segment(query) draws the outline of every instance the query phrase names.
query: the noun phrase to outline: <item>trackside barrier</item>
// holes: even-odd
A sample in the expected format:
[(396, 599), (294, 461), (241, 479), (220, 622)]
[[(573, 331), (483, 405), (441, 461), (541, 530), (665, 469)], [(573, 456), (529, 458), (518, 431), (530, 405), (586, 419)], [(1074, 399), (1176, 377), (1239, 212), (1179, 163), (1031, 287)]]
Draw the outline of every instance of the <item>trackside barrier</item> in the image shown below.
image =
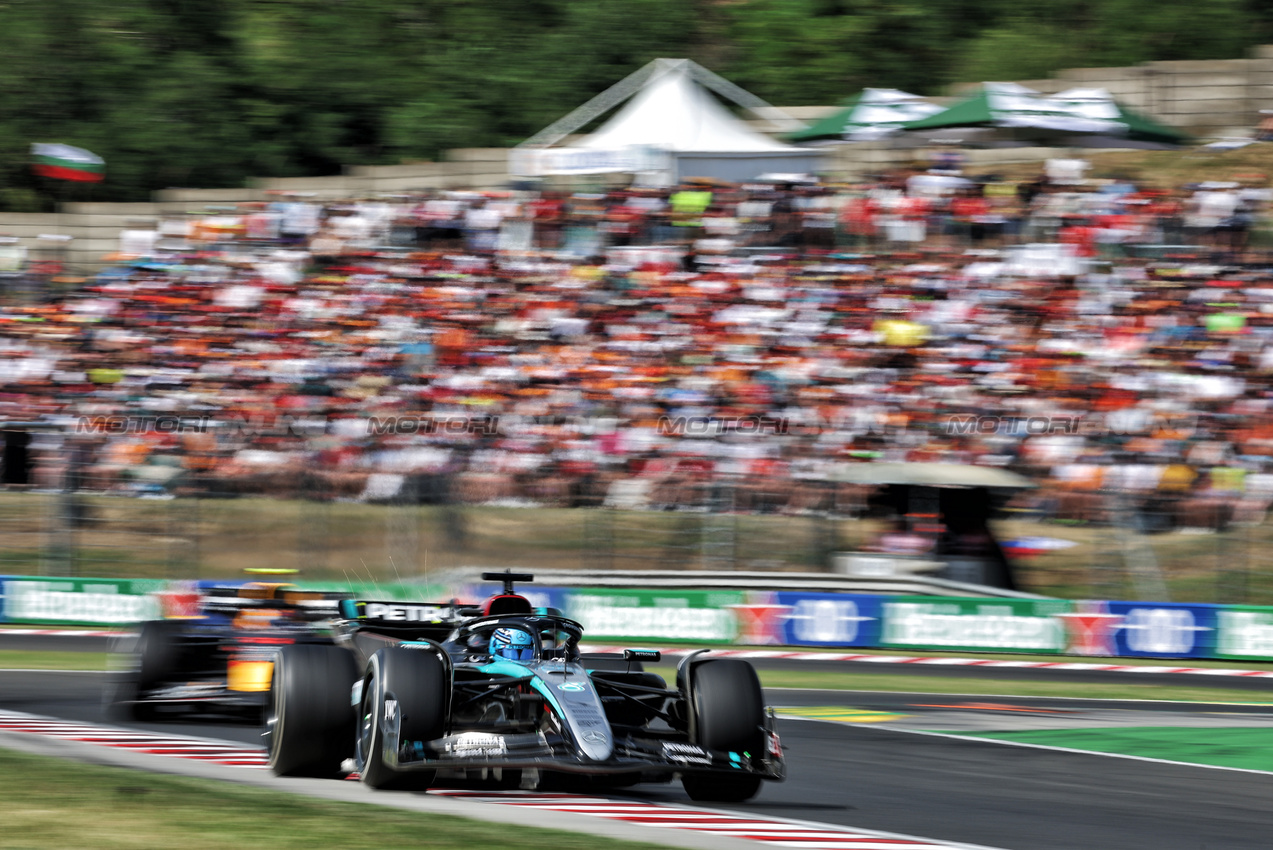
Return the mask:
[(590, 637), (651, 640), (688, 640), (711, 644), (731, 644), (739, 637), (738, 607), (746, 604), (746, 594), (740, 591), (663, 591), (599, 589), (582, 589), (564, 593), (564, 605), (558, 605), (565, 615), (584, 624)]
[[(777, 634), (781, 639), (771, 642), (791, 646), (848, 647), (874, 647), (879, 645), (883, 606), (887, 598), (873, 595), (788, 592), (779, 592), (773, 595), (777, 608), (765, 635)], [(757, 643), (768, 643), (772, 641), (764, 640)]]
[(1204, 658), (1215, 657), (1218, 616), (1221, 605), (1127, 602), (1110, 602), (1108, 622), (1117, 625), (1110, 636), (1115, 644), (1109, 654), (1116, 656), (1170, 658)]
[(1246, 606), (1220, 606), (1216, 613), (1217, 628), (1214, 657), (1228, 659), (1273, 659), (1273, 608)]
[[(225, 586), (245, 583), (246, 580), (185, 582), (143, 579), (55, 578), (46, 577), (0, 576), (0, 622), (40, 625), (122, 625), (165, 616), (188, 616), (197, 613), (201, 592), (211, 585)], [(447, 594), (445, 589), (403, 584), (383, 584), (357, 588), (355, 592), (379, 599), (410, 601)], [(348, 583), (326, 582), (295, 582), (301, 587), (312, 590), (350, 591)]]
[(6, 622), (47, 625), (112, 625), (132, 623), (161, 616), (161, 605), (155, 594), (164, 589), (167, 583), (159, 580), (125, 579), (4, 577), (0, 581), (0, 619)]
[[(548, 587), (525, 588), (533, 604), (556, 607), (583, 623), (590, 637), (635, 640), (692, 640), (700, 642), (803, 647), (851, 647), (933, 652), (998, 652), (1077, 656), (1273, 660), (1273, 607), (1148, 602), (936, 597), (790, 591), (705, 591)], [(493, 584), (472, 584), (462, 589), (465, 597), (475, 600), (498, 590)]]
[[(555, 608), (584, 624), (590, 638), (643, 641), (688, 641), (712, 645), (732, 644), (840, 648), (854, 647), (915, 651), (1016, 652), (1032, 654), (1273, 661), (1273, 607), (1148, 602), (939, 597), (791, 591), (582, 588), (536, 585), (518, 588), (536, 607)], [(51, 625), (119, 625), (183, 611), (205, 586), (232, 582), (169, 583), (164, 581), (0, 576), (0, 622)], [(380, 599), (437, 601), (449, 597), (448, 589), (407, 584), (386, 584), (354, 590)], [(472, 602), (499, 590), (496, 585), (484, 583), (462, 586), (459, 599)], [(349, 584), (297, 582), (304, 589), (349, 591)]]
[(946, 651), (953, 649), (987, 652), (1024, 652), (1061, 655), (1067, 648), (1065, 614), (1070, 613), (1073, 603), (1065, 600), (937, 599), (929, 597), (895, 597), (884, 602), (879, 646), (911, 650)]

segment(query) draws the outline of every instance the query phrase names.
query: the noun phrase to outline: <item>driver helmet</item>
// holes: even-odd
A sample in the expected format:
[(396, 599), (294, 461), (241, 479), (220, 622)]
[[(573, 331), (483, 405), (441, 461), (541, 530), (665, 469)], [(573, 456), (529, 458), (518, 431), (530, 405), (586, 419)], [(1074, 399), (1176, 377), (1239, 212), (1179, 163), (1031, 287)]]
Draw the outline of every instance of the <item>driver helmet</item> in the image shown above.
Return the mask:
[(492, 656), (517, 661), (525, 661), (532, 660), (534, 656), (534, 645), (532, 636), (527, 632), (519, 629), (509, 628), (499, 628), (492, 634), (489, 646), (489, 651)]

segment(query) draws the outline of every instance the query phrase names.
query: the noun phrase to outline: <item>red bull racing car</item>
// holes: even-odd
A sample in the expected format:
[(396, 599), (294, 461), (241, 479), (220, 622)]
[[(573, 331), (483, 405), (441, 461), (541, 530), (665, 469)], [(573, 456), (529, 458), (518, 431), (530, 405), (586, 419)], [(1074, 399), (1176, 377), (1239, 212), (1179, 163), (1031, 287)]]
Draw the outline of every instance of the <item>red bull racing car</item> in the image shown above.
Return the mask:
[(344, 600), (333, 643), (295, 643), (278, 646), (268, 707), (266, 736), (272, 770), (279, 775), (340, 776), (352, 765), (364, 783), (376, 788), (427, 788), (449, 775), (474, 776), (509, 787), (524, 787), (561, 777), (582, 778), (613, 786), (679, 778), (693, 800), (742, 801), (755, 795), (765, 780), (782, 781), (786, 772), (775, 722), (752, 666), (743, 660), (712, 658), (701, 650), (681, 660), (673, 687), (641, 664), (660, 659), (657, 651), (628, 649), (621, 654), (591, 655), (579, 651), (584, 627), (552, 610), (535, 609), (513, 590), (513, 581), (531, 581), (532, 575), (492, 573), (482, 579), (504, 581), (505, 590), (480, 608)]
[(175, 718), (194, 712), (237, 716), (259, 723), (268, 704), (276, 652), (283, 646), (333, 646), (333, 621), (339, 614), (339, 601), (351, 595), (302, 590), (292, 583), (250, 582), (241, 585), (209, 588), (186, 616), (144, 622), (136, 635), (116, 649), (119, 668), (107, 685), (106, 702), (113, 713), (143, 720)]

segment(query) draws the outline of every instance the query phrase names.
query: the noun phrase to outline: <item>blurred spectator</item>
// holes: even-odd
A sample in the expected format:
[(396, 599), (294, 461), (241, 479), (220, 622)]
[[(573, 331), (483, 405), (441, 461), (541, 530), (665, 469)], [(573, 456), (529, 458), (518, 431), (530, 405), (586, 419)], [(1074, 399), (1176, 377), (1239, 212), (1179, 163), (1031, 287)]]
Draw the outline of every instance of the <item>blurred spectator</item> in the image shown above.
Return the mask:
[[(1266, 510), (1273, 487), (1273, 431), (1265, 424), (1273, 391), (1273, 270), (1248, 256), (1251, 232), (1261, 223), (1269, 195), (1260, 186), (1213, 183), (1172, 192), (1127, 183), (1096, 184), (1072, 167), (1062, 186), (1054, 172), (1023, 184), (977, 183), (947, 172), (889, 174), (858, 186), (765, 182), (574, 194), (446, 192), (411, 198), (326, 204), (291, 199), (167, 223), (154, 255), (103, 271), (92, 285), (48, 303), (0, 311), (0, 418), (81, 434), (85, 488), (134, 493), (218, 491), (379, 499), (412, 481), (420, 497), (485, 502), (801, 513), (862, 509), (862, 494), (834, 481), (838, 466), (877, 458), (1011, 465), (1042, 482), (1032, 506), (1060, 519), (1097, 520), (1104, 516), (1103, 490), (1118, 489), (1170, 525), (1211, 527)], [(52, 487), (68, 473), (57, 451), (38, 454), (36, 480)], [(913, 545), (901, 528), (892, 544)]]

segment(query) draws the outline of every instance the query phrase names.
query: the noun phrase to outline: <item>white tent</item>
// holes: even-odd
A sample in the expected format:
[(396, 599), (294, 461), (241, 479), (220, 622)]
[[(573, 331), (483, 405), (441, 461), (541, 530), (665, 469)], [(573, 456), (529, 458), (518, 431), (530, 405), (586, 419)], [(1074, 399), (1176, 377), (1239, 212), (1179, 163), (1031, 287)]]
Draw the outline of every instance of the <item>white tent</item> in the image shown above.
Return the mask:
[[(514, 149), (510, 158), (511, 173), (523, 176), (624, 172), (644, 174), (647, 182), (668, 184), (690, 177), (708, 177), (733, 181), (749, 179), (766, 172), (803, 172), (816, 171), (822, 152), (780, 143), (754, 130), (730, 113), (703, 86), (708, 85), (741, 105), (771, 120), (785, 118), (787, 127), (798, 122), (688, 60), (658, 59)], [(557, 142), (624, 101), (628, 101), (603, 126), (588, 136), (569, 145), (554, 147)]]

